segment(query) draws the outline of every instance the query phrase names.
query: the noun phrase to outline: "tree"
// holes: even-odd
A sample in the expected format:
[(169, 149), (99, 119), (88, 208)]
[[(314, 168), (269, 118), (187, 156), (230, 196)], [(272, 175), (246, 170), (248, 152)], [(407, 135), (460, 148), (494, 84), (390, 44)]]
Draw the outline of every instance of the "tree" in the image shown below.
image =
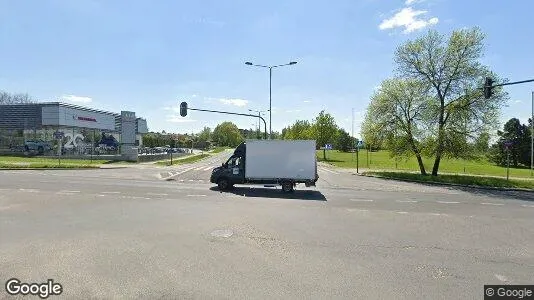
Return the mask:
[(531, 143), (530, 138), (531, 130), (529, 126), (525, 124), (521, 124), (517, 118), (512, 118), (504, 124), (503, 131), (498, 131), (497, 133), (499, 137), (498, 141), (491, 147), (490, 159), (495, 163), (504, 166), (507, 164), (508, 154), (506, 150), (505, 143), (510, 143), (509, 150), (508, 148), (511, 163), (514, 167), (518, 167), (520, 164), (526, 166), (530, 165), (530, 151)]
[(5, 104), (20, 104), (33, 103), (34, 101), (31, 96), (30, 96), (26, 93), (11, 94), (4, 91), (0, 91), (0, 105)]
[(294, 124), (282, 130), (282, 138), (290, 140), (308, 140), (313, 138), (312, 125), (309, 121), (305, 120), (297, 120)]
[(220, 146), (226, 146), (235, 147), (239, 145), (244, 139), (240, 132), (238, 128), (234, 123), (230, 122), (224, 122), (218, 125), (217, 125), (213, 132), (212, 136), (212, 140)]
[(353, 138), (352, 138), (348, 132), (341, 128), (339, 128), (338, 131), (336, 141), (334, 145), (335, 148), (338, 149), (343, 152), (347, 152), (351, 149), (353, 148), (354, 142)]
[(420, 81), (412, 79), (391, 79), (383, 81), (380, 88), (371, 98), (371, 102), (366, 113), (363, 130), (364, 140), (368, 145), (372, 145), (369, 140), (376, 140), (386, 144), (392, 156), (406, 156), (415, 155), (418, 163), (421, 174), (426, 175), (426, 171), (422, 158), (422, 143), (427, 137), (425, 112), (430, 104), (431, 100), (428, 94), (429, 86)]
[[(338, 128), (332, 115), (331, 115), (323, 110), (319, 114), (315, 119), (312, 128), (313, 135), (315, 138), (318, 147), (322, 147), (326, 144), (333, 143), (335, 140), (338, 130)], [(326, 161), (326, 153), (327, 152), (323, 151), (323, 157)]]
[(490, 75), (496, 82), (498, 78), (479, 62), (483, 52), (484, 34), (477, 28), (456, 30), (447, 38), (435, 31), (430, 31), (425, 35), (415, 40), (406, 42), (397, 49), (395, 55), (395, 62), (397, 66), (397, 72), (400, 76), (417, 80), (429, 86), (433, 100), (425, 110), (425, 115), (430, 135), (428, 139), (429, 153), (435, 156), (431, 175), (437, 176), (441, 159), (445, 155), (455, 156), (459, 153), (456, 148), (459, 137), (464, 137), (471, 132), (475, 132), (484, 126), (496, 122), (499, 109), (504, 103), (507, 97), (501, 88), (494, 88), (494, 95), (489, 99), (484, 99), (480, 89), (484, 84), (484, 78)]

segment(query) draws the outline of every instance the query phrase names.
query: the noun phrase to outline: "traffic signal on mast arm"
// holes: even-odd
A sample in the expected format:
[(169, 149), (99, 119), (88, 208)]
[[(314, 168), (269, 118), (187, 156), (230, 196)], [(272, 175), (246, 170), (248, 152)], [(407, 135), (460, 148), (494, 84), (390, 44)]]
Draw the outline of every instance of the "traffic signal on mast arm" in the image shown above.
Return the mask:
[(181, 102), (180, 107), (180, 115), (183, 117), (187, 116), (187, 103), (185, 102)]
[(491, 98), (492, 94), (493, 94), (492, 90), (493, 86), (493, 81), (490, 77), (486, 77), (484, 87), (484, 95), (485, 99), (487, 99)]

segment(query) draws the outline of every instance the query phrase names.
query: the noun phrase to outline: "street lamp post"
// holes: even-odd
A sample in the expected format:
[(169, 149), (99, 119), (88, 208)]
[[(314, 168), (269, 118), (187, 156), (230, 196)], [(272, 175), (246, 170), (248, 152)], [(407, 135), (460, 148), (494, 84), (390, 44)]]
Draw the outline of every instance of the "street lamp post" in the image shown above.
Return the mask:
[(269, 139), (272, 139), (272, 69), (275, 68), (297, 64), (297, 62), (296, 61), (292, 61), (288, 63), (284, 64), (276, 65), (270, 65), (272, 66), (264, 65), (254, 64), (251, 62), (246, 61), (248, 62), (245, 62), (246, 65), (264, 68), (268, 68), (269, 70), (269, 122)]
[[(261, 118), (261, 114), (271, 110), (264, 111), (249, 109), (248, 110), (248, 111), (258, 113), (258, 132), (260, 127), (261, 127), (261, 122), (260, 124)], [(259, 136), (259, 131), (258, 134)]]

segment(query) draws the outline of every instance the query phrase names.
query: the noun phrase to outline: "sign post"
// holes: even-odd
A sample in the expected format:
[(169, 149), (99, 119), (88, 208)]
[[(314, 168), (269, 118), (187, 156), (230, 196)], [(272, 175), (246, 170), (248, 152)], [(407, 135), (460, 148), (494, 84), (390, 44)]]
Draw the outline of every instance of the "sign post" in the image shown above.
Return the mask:
[(513, 144), (513, 142), (509, 141), (505, 141), (504, 144), (505, 150), (506, 148), (507, 156), (507, 175), (506, 177), (508, 182), (509, 178), (510, 160), (510, 148)]
[(58, 164), (60, 167), (61, 163), (62, 145), (62, 140), (64, 136), (64, 133), (60, 131), (55, 131), (54, 133), (54, 137), (58, 142)]

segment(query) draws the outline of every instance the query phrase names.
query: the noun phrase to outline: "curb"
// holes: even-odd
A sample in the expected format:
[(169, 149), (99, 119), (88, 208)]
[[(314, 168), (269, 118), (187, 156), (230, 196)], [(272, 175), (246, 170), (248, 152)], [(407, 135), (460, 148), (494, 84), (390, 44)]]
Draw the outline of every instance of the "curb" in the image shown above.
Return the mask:
[(432, 182), (407, 179), (401, 179), (382, 176), (378, 175), (364, 174), (353, 174), (353, 175), (369, 177), (384, 179), (391, 180), (407, 182), (426, 184), (434, 185), (447, 186), (451, 186), (464, 187), (478, 189), (492, 190), (503, 191), (514, 191), (527, 192), (534, 193), (534, 189), (516, 188), (494, 187), (474, 185), (467, 185), (452, 183)]
[[(184, 165), (197, 163), (205, 160), (211, 157), (214, 154), (208, 154), (208, 156), (201, 159), (197, 160), (193, 162), (180, 164), (179, 165)], [(169, 165), (159, 166), (162, 167), (171, 167), (175, 165), (174, 163), (173, 165)], [(175, 161), (173, 158), (173, 162)], [(200, 154), (199, 154), (197, 155), (202, 155)], [(178, 161), (180, 160), (179, 158)], [(177, 165), (179, 164), (175, 164)]]
[(27, 170), (95, 170), (102, 169), (99, 167), (90, 167), (86, 168), (0, 168), (0, 171), (8, 171)]

